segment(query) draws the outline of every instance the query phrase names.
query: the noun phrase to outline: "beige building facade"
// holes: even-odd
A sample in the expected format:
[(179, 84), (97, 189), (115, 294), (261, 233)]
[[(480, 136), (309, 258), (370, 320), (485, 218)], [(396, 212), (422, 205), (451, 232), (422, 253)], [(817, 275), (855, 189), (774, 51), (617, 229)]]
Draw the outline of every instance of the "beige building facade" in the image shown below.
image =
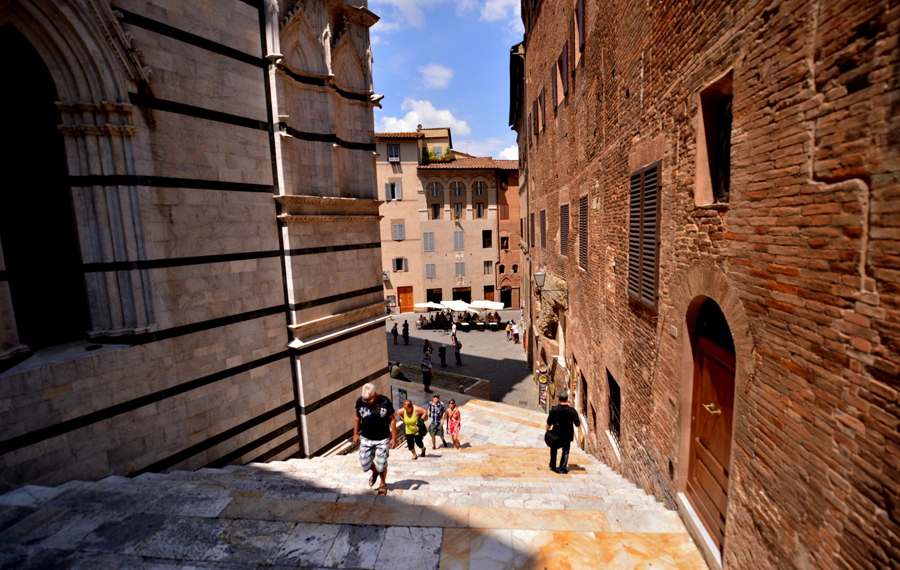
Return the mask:
[(0, 41), (6, 53), (22, 54), (1, 63), (11, 86), (4, 94), (3, 186), (20, 190), (3, 194), (0, 216), (0, 491), (29, 483), (55, 485), (66, 481), (316, 455), (348, 437), (357, 389), (368, 380), (386, 388), (378, 202), (374, 187), (373, 94), (368, 29), (378, 20), (364, 2), (228, 0), (173, 3), (160, 0), (123, 0), (114, 6), (103, 0), (17, 0), (0, 3)]
[[(498, 194), (509, 191), (508, 174), (517, 172), (517, 161), (505, 161), (445, 152), (452, 143), (450, 129), (420, 128), (412, 133), (376, 133), (376, 169), (382, 218), (381, 224), (383, 275), (386, 300), (395, 312), (413, 312), (415, 304), (460, 299), (469, 302), (484, 299), (500, 301), (497, 275), (500, 239)], [(450, 154), (451, 158), (434, 158)], [(509, 218), (508, 207), (504, 211)]]

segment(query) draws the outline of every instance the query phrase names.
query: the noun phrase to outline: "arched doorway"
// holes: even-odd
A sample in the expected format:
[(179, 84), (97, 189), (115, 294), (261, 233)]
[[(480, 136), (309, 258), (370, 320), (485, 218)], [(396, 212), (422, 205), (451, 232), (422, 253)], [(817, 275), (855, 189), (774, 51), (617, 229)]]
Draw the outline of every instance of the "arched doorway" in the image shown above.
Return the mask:
[(734, 341), (726, 318), (718, 304), (707, 297), (697, 310), (691, 337), (694, 363), (690, 431), (690, 446), (685, 494), (718, 548), (723, 551), (726, 524), (732, 441), (732, 432), (734, 412), (736, 358)]
[(62, 121), (56, 105), (57, 92), (49, 71), (32, 45), (11, 25), (0, 26), (0, 53), (11, 54), (0, 63), (7, 87), (0, 91), (0, 106), (5, 112), (0, 159), (0, 176), (3, 182), (0, 197), (0, 236), (19, 340), (33, 350), (82, 338), (87, 330), (86, 300), (70, 189), (68, 185), (64, 145), (59, 126)]

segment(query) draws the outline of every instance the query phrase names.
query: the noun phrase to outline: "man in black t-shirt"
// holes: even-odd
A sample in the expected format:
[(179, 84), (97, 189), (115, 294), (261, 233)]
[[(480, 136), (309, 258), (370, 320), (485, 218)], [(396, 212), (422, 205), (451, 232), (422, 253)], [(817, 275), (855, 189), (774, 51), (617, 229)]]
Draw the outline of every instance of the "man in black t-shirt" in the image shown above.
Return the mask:
[[(552, 430), (559, 438), (556, 446), (551, 447), (550, 470), (562, 474), (568, 473), (567, 466), (571, 442), (574, 437), (574, 426), (580, 426), (580, 419), (576, 411), (568, 405), (568, 393), (564, 390), (560, 390), (558, 394), (559, 404), (550, 410), (547, 421), (547, 430)], [(556, 468), (557, 460), (557, 451), (563, 449), (558, 472)]]
[(396, 421), (394, 408), (389, 398), (377, 393), (373, 384), (367, 382), (362, 389), (362, 395), (356, 402), (353, 442), (360, 445), (359, 457), (362, 468), (366, 473), (371, 470), (372, 474), (369, 480), (369, 487), (374, 486), (376, 480), (380, 475), (381, 483), (378, 491), (378, 495), (387, 495), (386, 476), (389, 450), (396, 446)]

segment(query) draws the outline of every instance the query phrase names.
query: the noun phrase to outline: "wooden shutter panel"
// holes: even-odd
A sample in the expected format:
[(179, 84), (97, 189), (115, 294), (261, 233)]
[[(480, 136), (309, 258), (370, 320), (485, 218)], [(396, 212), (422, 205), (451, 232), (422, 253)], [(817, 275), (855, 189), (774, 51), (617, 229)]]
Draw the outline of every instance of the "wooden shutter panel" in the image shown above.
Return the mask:
[(408, 271), (408, 260), (407, 258), (403, 258), (403, 271)]
[(546, 210), (540, 210), (540, 225), (541, 247), (546, 249)]
[(641, 301), (650, 306), (656, 308), (656, 289), (657, 259), (658, 253), (657, 242), (659, 188), (659, 166), (654, 166), (643, 171), (643, 191), (641, 228), (642, 232), (641, 241)]
[(535, 217), (534, 213), (530, 213), (530, 229), (529, 231), (530, 235), (530, 239), (529, 243), (530, 247), (535, 247)]
[(568, 40), (563, 45), (561, 60), (563, 68), (560, 72), (562, 83), (563, 93), (565, 96), (568, 92)]
[(395, 184), (396, 200), (402, 200), (402, 189), (401, 182), (396, 182)]
[(640, 300), (640, 272), (641, 262), (640, 258), (641, 244), (641, 192), (642, 172), (637, 172), (631, 175), (629, 195), (630, 199), (629, 208), (629, 220), (628, 249), (629, 253), (628, 264), (628, 295), (637, 300)]
[(533, 145), (533, 125), (532, 118), (533, 116), (531, 112), (529, 112), (528, 117), (528, 135), (529, 145)]
[(575, 62), (575, 53), (577, 48), (576, 44), (575, 27), (575, 15), (573, 13), (569, 21), (569, 41), (572, 47), (572, 48), (569, 52), (569, 67), (572, 75), (574, 78), (576, 65)]
[(553, 108), (556, 109), (558, 105), (557, 80), (557, 65), (555, 61), (551, 67), (551, 76), (552, 94), (552, 98)]
[(386, 201), (390, 201), (392, 199), (390, 183), (385, 183), (385, 197)]
[(579, 50), (583, 52), (585, 45), (584, 35), (585, 25), (584, 0), (578, 0), (578, 7), (577, 11), (578, 15), (579, 45)]
[(540, 111), (541, 117), (540, 126), (542, 130), (545, 126), (545, 91), (543, 86), (541, 89), (539, 100), (540, 102)]
[(588, 254), (588, 222), (587, 218), (588, 214), (588, 195), (580, 197), (579, 204), (579, 263), (583, 268), (587, 268)]
[(402, 224), (398, 224), (400, 240), (404, 240), (405, 238), (405, 226)]
[(569, 230), (569, 206), (568, 204), (560, 206), (560, 254), (564, 256), (568, 255), (567, 249)]

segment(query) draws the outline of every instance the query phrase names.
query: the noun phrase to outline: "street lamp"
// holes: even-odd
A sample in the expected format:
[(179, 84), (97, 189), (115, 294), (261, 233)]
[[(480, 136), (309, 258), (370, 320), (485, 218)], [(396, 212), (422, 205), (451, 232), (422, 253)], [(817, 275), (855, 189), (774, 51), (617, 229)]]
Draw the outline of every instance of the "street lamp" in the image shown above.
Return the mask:
[(542, 271), (534, 272), (534, 276), (536, 287), (539, 289), (544, 286), (546, 276), (546, 272)]
[(566, 292), (566, 304), (568, 307), (568, 288), (564, 289), (554, 290), (546, 290), (542, 289), (544, 285), (546, 277), (546, 272), (542, 271), (536, 271), (533, 275), (536, 288), (536, 293), (540, 298), (542, 291), (551, 292)]

